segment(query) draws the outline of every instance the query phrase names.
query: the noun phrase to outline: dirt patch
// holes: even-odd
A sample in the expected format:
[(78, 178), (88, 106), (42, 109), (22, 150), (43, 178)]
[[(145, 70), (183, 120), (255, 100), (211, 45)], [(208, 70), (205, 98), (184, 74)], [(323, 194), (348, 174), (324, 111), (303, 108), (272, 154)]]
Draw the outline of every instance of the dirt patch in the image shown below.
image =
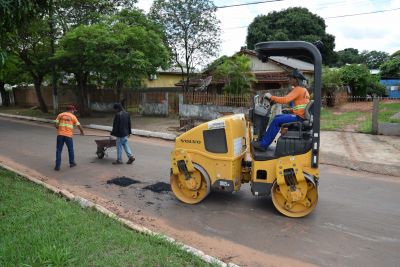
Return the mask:
[(169, 192), (171, 191), (171, 185), (163, 182), (158, 182), (154, 184), (152, 184), (143, 188), (144, 189), (149, 190), (156, 193)]
[(133, 184), (140, 183), (140, 181), (132, 179), (128, 177), (123, 176), (121, 177), (117, 177), (107, 181), (107, 184), (114, 184), (119, 186), (126, 187)]

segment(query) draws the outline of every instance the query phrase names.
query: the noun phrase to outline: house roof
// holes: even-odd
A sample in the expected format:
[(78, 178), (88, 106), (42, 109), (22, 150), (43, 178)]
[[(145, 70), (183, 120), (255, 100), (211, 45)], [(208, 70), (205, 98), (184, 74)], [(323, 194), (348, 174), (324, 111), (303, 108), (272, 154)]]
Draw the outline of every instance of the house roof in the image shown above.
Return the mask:
[(294, 69), (297, 69), (304, 72), (313, 72), (314, 70), (314, 65), (310, 63), (300, 60), (292, 58), (287, 57), (275, 56), (271, 56), (270, 59), (271, 60), (278, 63), (282, 64)]
[[(157, 73), (172, 74), (177, 74), (181, 75), (181, 71), (180, 67), (176, 66), (173, 66), (165, 70), (161, 69), (163, 68), (158, 68), (157, 71)], [(191, 72), (195, 74), (201, 73), (197, 70), (195, 69)]]
[[(276, 63), (287, 66), (288, 67), (293, 69), (297, 69), (303, 72), (313, 72), (314, 68), (313, 64), (297, 59), (288, 57), (276, 56), (272, 56), (268, 58)], [(245, 54), (253, 56), (257, 56), (256, 52), (254, 50), (242, 49), (236, 54)]]

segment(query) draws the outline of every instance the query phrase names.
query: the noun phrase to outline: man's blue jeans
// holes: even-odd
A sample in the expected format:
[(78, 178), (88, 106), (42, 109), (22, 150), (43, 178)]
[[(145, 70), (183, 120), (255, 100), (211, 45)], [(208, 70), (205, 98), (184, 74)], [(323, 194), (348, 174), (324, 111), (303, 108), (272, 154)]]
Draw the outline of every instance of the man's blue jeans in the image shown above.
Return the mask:
[(71, 164), (75, 164), (74, 156), (73, 139), (70, 137), (63, 136), (58, 134), (57, 139), (56, 158), (55, 166), (56, 168), (60, 168), (61, 162), (61, 157), (64, 144), (65, 143), (68, 149), (69, 159), (70, 166)]
[(270, 124), (267, 130), (262, 137), (261, 141), (260, 142), (261, 146), (265, 148), (268, 148), (275, 138), (280, 129), (281, 125), (285, 123), (293, 122), (297, 121), (301, 121), (303, 120), (299, 117), (295, 115), (291, 114), (279, 114), (275, 116), (273, 120)]
[(118, 161), (122, 161), (122, 149), (124, 149), (128, 158), (132, 157), (132, 153), (128, 142), (128, 136), (124, 137), (118, 137), (116, 138), (117, 150), (117, 159)]

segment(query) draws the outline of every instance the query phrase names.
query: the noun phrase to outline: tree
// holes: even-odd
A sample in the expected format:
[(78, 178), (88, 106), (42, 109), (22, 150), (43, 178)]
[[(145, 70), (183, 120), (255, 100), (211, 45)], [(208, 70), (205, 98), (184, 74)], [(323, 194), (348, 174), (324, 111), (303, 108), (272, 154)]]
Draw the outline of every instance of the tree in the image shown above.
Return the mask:
[(377, 51), (375, 50), (371, 51), (367, 51), (365, 50), (360, 54), (361, 62), (362, 63), (367, 65), (369, 69), (378, 69), (380, 65), (381, 65), (389, 58), (389, 54), (385, 52), (381, 51)]
[(322, 71), (322, 89), (324, 93), (330, 94), (334, 92), (340, 87), (344, 84), (341, 80), (341, 77), (339, 69), (324, 67)]
[(346, 49), (341, 50), (336, 53), (337, 55), (337, 60), (335, 66), (340, 67), (341, 67), (347, 64), (357, 64), (361, 63), (362, 60), (360, 55), (358, 49), (352, 48), (344, 48)]
[(251, 71), (251, 60), (244, 55), (236, 55), (232, 57), (227, 57), (223, 58), (223, 63), (221, 59), (217, 59), (218, 63), (214, 65), (215, 69), (214, 74), (216, 79), (220, 79), (224, 80), (225, 84), (224, 89), (223, 87), (225, 93), (234, 94), (243, 94), (249, 92), (251, 88), (252, 84), (255, 80), (254, 74)]
[(165, 41), (171, 51), (173, 60), (176, 65), (180, 67), (186, 91), (188, 89), (189, 79), (190, 75), (196, 67), (204, 63), (211, 57), (215, 56), (220, 46), (220, 31), (219, 22), (215, 14), (216, 8), (211, 0), (155, 0), (150, 11), (151, 17), (164, 28), (165, 34)]
[(400, 77), (400, 57), (395, 57), (387, 61), (380, 66), (380, 73), (382, 77), (396, 77), (396, 78)]
[(24, 1), (10, 1), (0, 0), (0, 64), (4, 63), (6, 56), (6, 51), (5, 47), (11, 37), (14, 33), (18, 32), (18, 30), (28, 26), (31, 21), (36, 19), (48, 6), (48, 0)]
[(298, 40), (311, 42), (322, 41), (324, 45), (321, 49), (324, 64), (331, 65), (335, 59), (334, 49), (335, 45), (335, 37), (327, 33), (324, 19), (312, 13), (305, 8), (296, 7), (290, 8), (278, 12), (274, 11), (266, 15), (260, 15), (255, 18), (248, 28), (247, 38), (246, 39), (248, 49), (254, 49), (256, 43), (268, 41), (293, 41)]
[[(57, 40), (64, 35), (70, 30), (80, 25), (91, 25), (102, 21), (103, 16), (115, 14), (119, 10), (122, 8), (133, 8), (133, 5), (138, 1), (134, 0), (56, 0), (58, 1), (49, 0), (48, 17), (50, 40), (50, 47), (52, 56), (54, 56)], [(57, 75), (55, 66), (53, 61), (52, 68), (53, 103), (54, 108), (54, 112), (56, 112), (58, 108), (58, 104)]]
[(164, 45), (160, 35), (160, 28), (146, 18), (143, 13), (137, 10), (130, 11), (125, 10), (116, 16), (111, 17), (114, 22), (108, 25), (112, 25), (108, 30), (112, 44), (103, 54), (105, 56), (103, 60), (104, 63), (99, 70), (107, 78), (107, 82), (117, 89), (120, 100), (122, 100), (122, 90), (124, 85), (135, 85), (139, 86), (143, 77), (156, 73), (158, 67), (166, 68), (169, 61), (169, 53)]
[(77, 83), (77, 94), (79, 101), (82, 114), (87, 115), (90, 111), (88, 105), (88, 87), (92, 74), (97, 74), (104, 83), (114, 86), (117, 90), (121, 99), (123, 86), (129, 83), (134, 83), (139, 81), (147, 75), (154, 73), (158, 67), (166, 67), (169, 57), (167, 49), (164, 46), (160, 36), (152, 30), (139, 25), (133, 26), (127, 25), (121, 22), (107, 20), (107, 23), (94, 24), (89, 26), (83, 25), (76, 28), (69, 32), (61, 39), (60, 48), (56, 53), (55, 59), (62, 68), (69, 73), (73, 73)]
[(8, 92), (5, 89), (5, 85), (8, 84), (14, 85), (21, 82), (30, 81), (26, 73), (22, 69), (22, 63), (17, 56), (11, 54), (6, 57), (4, 64), (0, 64), (0, 92), (3, 106), (9, 106), (10, 104)]
[(400, 50), (397, 51), (390, 56), (390, 59), (399, 58), (400, 58)]
[(41, 92), (41, 86), (44, 78), (50, 71), (50, 63), (51, 51), (49, 46), (50, 44), (48, 36), (48, 25), (46, 21), (41, 19), (34, 20), (36, 21), (31, 21), (30, 25), (18, 31), (15, 35), (14, 41), (8, 44), (8, 50), (12, 53), (20, 58), (23, 63), (23, 67), (30, 75), (34, 84), (35, 91), (40, 110), (43, 112), (47, 113), (48, 109)]
[(373, 76), (368, 70), (367, 66), (358, 64), (353, 64), (351, 65), (346, 65), (340, 69), (340, 76), (343, 83), (348, 85), (352, 88), (352, 92), (353, 96), (365, 96), (368, 94), (374, 93), (374, 91), (378, 91), (382, 89), (378, 84), (378, 77)]

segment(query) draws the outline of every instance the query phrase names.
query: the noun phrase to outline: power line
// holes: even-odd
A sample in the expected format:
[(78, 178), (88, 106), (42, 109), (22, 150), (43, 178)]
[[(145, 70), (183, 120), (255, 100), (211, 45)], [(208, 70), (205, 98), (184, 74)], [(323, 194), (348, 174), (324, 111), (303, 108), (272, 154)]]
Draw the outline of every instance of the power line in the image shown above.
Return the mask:
[(336, 18), (349, 17), (363, 15), (379, 13), (387, 12), (391, 11), (400, 10), (400, 8), (395, 8), (393, 9), (381, 10), (369, 12), (361, 13), (351, 14), (336, 16), (328, 17), (323, 18), (325, 19), (332, 19)]
[(218, 6), (215, 8), (220, 9), (234, 7), (250, 5), (260, 4), (264, 3), (275, 2), (286, 1), (284, 0), (268, 0), (264, 1), (251, 2), (240, 4), (228, 5), (222, 6)]
[[(323, 18), (326, 19), (333, 19), (337, 18), (348, 17), (364, 15), (379, 13), (381, 13), (393, 11), (400, 10), (400, 8), (392, 8), (394, 9), (381, 10), (369, 12), (359, 13), (343, 15), (328, 17)], [(236, 27), (226, 28), (223, 30), (230, 30), (235, 29), (246, 28), (250, 26), (248, 25), (244, 26), (240, 26)]]

